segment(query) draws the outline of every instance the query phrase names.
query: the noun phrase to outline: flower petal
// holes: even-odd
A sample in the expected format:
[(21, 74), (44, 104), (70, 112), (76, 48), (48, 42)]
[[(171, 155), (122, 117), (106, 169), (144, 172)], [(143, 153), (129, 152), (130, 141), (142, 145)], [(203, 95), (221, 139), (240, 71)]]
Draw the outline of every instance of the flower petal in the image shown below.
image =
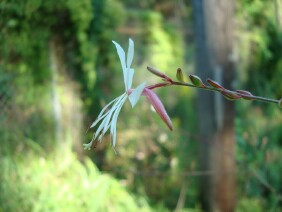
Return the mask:
[(131, 93), (129, 96), (129, 100), (133, 109), (134, 105), (135, 106), (139, 99), (146, 85), (146, 81), (136, 87)]
[(132, 39), (129, 39), (129, 45), (127, 55), (127, 68), (130, 68), (131, 65), (133, 60), (134, 52), (134, 43)]
[(94, 140), (99, 136), (101, 131), (106, 127), (107, 127), (107, 123), (108, 121), (112, 116), (113, 113), (114, 115), (114, 111), (118, 108), (119, 108), (120, 105), (124, 98), (125, 96), (126, 98), (126, 93), (124, 93), (124, 94), (118, 97), (118, 99), (110, 110), (107, 114), (106, 118), (104, 118), (104, 119), (96, 131), (95, 134)]
[(131, 68), (127, 70), (127, 76), (126, 83), (127, 81), (126, 90), (127, 91), (131, 88), (134, 74), (134, 69), (131, 69)]
[(170, 130), (173, 130), (172, 122), (171, 121), (162, 103), (156, 94), (151, 90), (147, 88), (145, 88), (142, 95), (145, 95), (150, 103), (151, 103), (154, 108), (161, 118), (166, 124)]
[(103, 136), (109, 128), (111, 124), (110, 122), (112, 115), (114, 112), (119, 106), (119, 104), (123, 104), (122, 102), (124, 97), (126, 94), (125, 92), (122, 96), (121, 94), (119, 101), (116, 102), (116, 105), (113, 106), (113, 110), (112, 110), (110, 115), (109, 113), (109, 116), (105, 118), (105, 125), (103, 130), (102, 132)]
[(112, 138), (112, 145), (115, 146), (116, 142), (116, 129), (117, 119), (121, 109), (127, 98), (127, 96), (124, 96), (123, 98), (117, 107), (114, 113), (111, 121), (111, 125), (110, 130)]
[(126, 66), (126, 62), (125, 53), (123, 49), (117, 42), (113, 41), (112, 41), (116, 47), (118, 55), (119, 55), (120, 60), (123, 71), (124, 80), (125, 86), (127, 89), (127, 85), (128, 83), (126, 77), (127, 79), (127, 73), (128, 71)]
[(96, 127), (94, 126), (105, 117), (109, 112), (109, 111), (104, 114), (105, 110), (112, 104), (117, 101), (120, 97), (118, 97), (116, 98), (106, 105), (102, 110), (95, 121), (91, 124), (90, 128)]
[(90, 143), (84, 144), (83, 145), (83, 146), (85, 150), (90, 150), (92, 145), (92, 140)]

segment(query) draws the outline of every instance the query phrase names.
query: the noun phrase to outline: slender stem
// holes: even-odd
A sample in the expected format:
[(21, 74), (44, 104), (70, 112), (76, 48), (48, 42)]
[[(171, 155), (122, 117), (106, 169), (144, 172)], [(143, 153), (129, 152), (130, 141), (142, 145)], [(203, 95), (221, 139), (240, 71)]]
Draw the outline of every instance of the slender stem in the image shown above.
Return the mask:
[[(215, 91), (220, 93), (226, 97), (231, 100), (235, 100), (241, 98), (245, 99), (246, 100), (253, 100), (270, 103), (274, 103), (280, 105), (278, 106), (282, 107), (282, 98), (279, 100), (272, 99), (263, 97), (257, 96), (252, 95), (250, 92), (246, 91), (245, 92), (233, 91), (226, 89), (218, 84), (216, 87), (217, 83), (218, 82), (212, 82), (215, 83), (215, 86), (208, 86), (204, 85), (201, 81), (201, 79), (196, 76), (191, 75), (192, 78), (201, 84), (199, 86), (194, 84), (183, 82), (182, 81), (181, 82), (182, 77), (178, 77), (178, 72), (180, 72), (180, 76), (182, 73), (180, 68), (177, 69), (177, 77), (180, 81), (174, 81), (168, 76), (162, 72), (156, 69), (151, 67), (147, 67), (148, 70), (155, 75), (161, 78), (166, 82), (152, 85), (147, 87), (149, 89), (153, 89), (168, 86), (174, 85), (179, 86), (184, 86), (196, 88), (204, 90)], [(210, 84), (209, 80), (208, 83)]]
[[(250, 99), (264, 102), (275, 103), (275, 104), (279, 103), (279, 100), (272, 99), (258, 96), (250, 96), (242, 94), (240, 94), (240, 96), (245, 97)], [(221, 90), (219, 89), (208, 86), (204, 87), (198, 87), (192, 84), (181, 82), (174, 82), (173, 80), (172, 85), (179, 85), (184, 86), (193, 87), (205, 90), (216, 91), (221, 92)], [(233, 91), (228, 91), (234, 94), (235, 94), (239, 95), (237, 93)]]
[[(220, 89), (209, 86), (203, 87), (199, 87), (189, 83), (182, 82), (170, 81), (172, 82), (165, 83), (161, 83), (153, 85), (148, 88), (152, 89), (159, 88), (161, 87), (174, 85), (179, 86), (184, 86), (196, 88), (204, 90), (214, 91), (221, 92), (223, 91)], [(263, 102), (274, 103), (276, 104), (279, 103), (279, 100), (271, 99), (263, 97), (257, 96), (252, 96), (241, 94), (239, 95), (244, 98), (244, 97), (250, 99), (250, 100), (254, 100)], [(239, 94), (233, 91), (228, 91), (228, 92), (233, 94), (237, 95)]]
[(170, 83), (164, 82), (166, 83), (160, 83), (148, 86), (146, 87), (149, 89), (153, 89), (161, 87), (169, 86), (172, 84)]
[[(253, 96), (250, 98), (258, 101), (260, 101), (265, 102), (278, 104), (279, 102), (279, 100), (271, 99), (263, 97), (257, 96)], [(245, 97), (245, 95), (240, 95), (243, 97)]]

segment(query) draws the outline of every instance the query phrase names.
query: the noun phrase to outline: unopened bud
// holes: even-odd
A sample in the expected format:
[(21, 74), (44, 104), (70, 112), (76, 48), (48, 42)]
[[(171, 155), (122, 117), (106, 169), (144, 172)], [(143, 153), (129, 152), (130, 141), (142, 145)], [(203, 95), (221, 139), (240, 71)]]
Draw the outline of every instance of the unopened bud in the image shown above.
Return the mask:
[(236, 93), (233, 92), (228, 90), (225, 90), (220, 93), (227, 99), (230, 100), (236, 100), (240, 98), (241, 98), (241, 96), (236, 94)]
[(218, 89), (225, 90), (225, 88), (215, 81), (211, 80), (212, 79), (207, 79), (207, 82), (213, 87)]
[(192, 84), (198, 87), (207, 87), (205, 85), (199, 77), (194, 75), (189, 75), (190, 81), (191, 79)]
[(155, 110), (171, 131), (173, 130), (172, 122), (171, 122), (170, 118), (167, 113), (161, 101), (158, 97), (151, 89), (145, 88), (143, 94), (143, 95), (147, 97), (148, 100), (154, 108)]
[(168, 81), (171, 82), (172, 81), (170, 77), (169, 77), (163, 73), (154, 68), (148, 66), (147, 69), (148, 70), (155, 75), (160, 77), (164, 79), (166, 80), (164, 81)]
[(177, 71), (176, 75), (177, 79), (181, 82), (185, 82), (184, 81), (183, 73), (181, 68), (178, 68)]
[(248, 92), (250, 91), (240, 90), (236, 90), (236, 93), (242, 97), (244, 99), (249, 100), (253, 100), (253, 98), (251, 97), (253, 97), (252, 93)]

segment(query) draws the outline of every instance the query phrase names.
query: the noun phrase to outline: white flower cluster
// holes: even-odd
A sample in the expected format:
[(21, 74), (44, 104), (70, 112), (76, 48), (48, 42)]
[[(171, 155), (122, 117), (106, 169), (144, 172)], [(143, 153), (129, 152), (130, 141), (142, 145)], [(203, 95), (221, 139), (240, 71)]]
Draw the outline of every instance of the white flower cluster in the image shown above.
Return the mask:
[(101, 142), (104, 135), (110, 129), (111, 140), (113, 148), (116, 144), (116, 128), (118, 116), (120, 112), (122, 107), (128, 98), (133, 108), (135, 106), (139, 99), (146, 85), (146, 81), (142, 83), (133, 90), (131, 89), (134, 73), (134, 69), (131, 68), (131, 66), (134, 54), (134, 45), (133, 41), (129, 38), (129, 45), (126, 59), (125, 52), (119, 44), (114, 41), (113, 42), (117, 50), (120, 60), (123, 72), (124, 81), (125, 87), (125, 92), (121, 95), (113, 100), (104, 107), (97, 118), (90, 127), (91, 128), (95, 127), (99, 122), (100, 124), (93, 136), (93, 139), (88, 144), (84, 144), (84, 149), (90, 149), (95, 141)]

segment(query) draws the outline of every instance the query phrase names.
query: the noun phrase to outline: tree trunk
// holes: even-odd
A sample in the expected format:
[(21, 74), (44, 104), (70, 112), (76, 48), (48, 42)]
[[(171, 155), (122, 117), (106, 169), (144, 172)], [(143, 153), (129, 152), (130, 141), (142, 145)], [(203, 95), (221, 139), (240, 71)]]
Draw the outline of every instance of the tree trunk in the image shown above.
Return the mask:
[(52, 82), (51, 87), (52, 91), (52, 106), (53, 110), (54, 124), (55, 138), (58, 145), (62, 150), (69, 146), (73, 147), (77, 154), (80, 160), (84, 155), (82, 144), (81, 139), (82, 141), (82, 123), (83, 119), (82, 110), (82, 102), (81, 98), (79, 94), (79, 85), (71, 78), (71, 74), (67, 67), (64, 56), (64, 48), (62, 43), (58, 37), (54, 36), (50, 41), (49, 50), (50, 69), (52, 76)]
[[(234, 103), (223, 99), (219, 94), (200, 91), (198, 97), (198, 111), (200, 140), (199, 158), (201, 169), (212, 171), (213, 175), (209, 176), (203, 176), (201, 180), (200, 195), (202, 206), (205, 211), (234, 211), (235, 203), (235, 179), (234, 174), (235, 170), (234, 149), (235, 151), (234, 120)], [(204, 79), (211, 78), (222, 84), (227, 88), (231, 88), (234, 72), (234, 63), (232, 60), (232, 50), (233, 39), (232, 34), (233, 24), (232, 20), (233, 14), (233, 1), (219, 0), (193, 0), (193, 7), (195, 23), (196, 63), (196, 67), (197, 75)]]

